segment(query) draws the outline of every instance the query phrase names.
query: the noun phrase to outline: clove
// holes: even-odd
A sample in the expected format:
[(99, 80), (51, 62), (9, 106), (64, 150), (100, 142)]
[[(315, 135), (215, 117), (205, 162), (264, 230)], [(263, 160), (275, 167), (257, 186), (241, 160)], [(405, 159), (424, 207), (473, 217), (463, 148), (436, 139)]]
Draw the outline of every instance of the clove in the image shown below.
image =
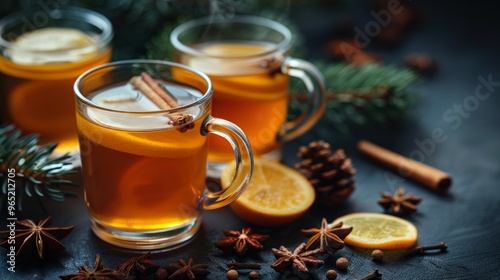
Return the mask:
[(229, 268), (227, 269), (232, 269), (236, 270), (241, 269), (261, 269), (261, 265), (256, 263), (241, 263), (237, 262), (234, 260), (232, 260), (232, 262), (225, 265)]
[(375, 269), (373, 272), (367, 275), (360, 279), (361, 280), (370, 280), (377, 279), (383, 276), (382, 275), (378, 270), (379, 269)]
[(441, 242), (441, 243), (437, 245), (427, 246), (418, 246), (410, 250), (407, 250), (404, 255), (407, 257), (413, 256), (416, 255), (421, 254), (426, 251), (435, 250), (439, 250), (442, 252), (446, 251), (448, 247), (444, 242)]

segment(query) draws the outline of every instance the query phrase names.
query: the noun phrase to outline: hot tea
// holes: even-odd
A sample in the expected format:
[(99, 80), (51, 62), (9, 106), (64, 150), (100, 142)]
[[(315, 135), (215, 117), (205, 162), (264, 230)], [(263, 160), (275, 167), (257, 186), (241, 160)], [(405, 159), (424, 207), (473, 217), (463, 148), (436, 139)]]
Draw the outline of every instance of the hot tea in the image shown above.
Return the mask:
[[(210, 77), (214, 85), (213, 112), (233, 122), (242, 128), (250, 141), (254, 155), (270, 160), (277, 160), (281, 158), (281, 148), (282, 144), (303, 134), (317, 122), (324, 111), (326, 97), (323, 78), (315, 66), (306, 61), (291, 57), (292, 35), (289, 29), (280, 23), (266, 18), (239, 15), (229, 18), (219, 18), (207, 17), (190, 20), (176, 27), (169, 36), (174, 49), (174, 60), (204, 72)], [(209, 164), (210, 176), (217, 177), (230, 160), (231, 148), (228, 144), (210, 136), (209, 141)], [(290, 121), (287, 117), (290, 76), (303, 80), (308, 96), (304, 100), (302, 114)]]
[[(169, 116), (157, 116), (135, 120), (119, 117), (113, 117), (89, 108), (86, 112), (79, 112), (77, 118), (80, 135), (80, 145), (86, 201), (92, 216), (103, 225), (122, 230), (145, 230), (152, 231), (167, 228), (186, 226), (196, 220), (200, 214), (197, 210), (198, 202), (205, 187), (206, 143), (205, 137), (201, 137), (198, 130), (191, 130), (181, 133), (172, 127), (159, 130), (155, 128), (170, 121)], [(149, 100), (126, 84), (107, 89), (92, 96), (89, 100), (110, 109), (133, 111), (144, 111), (159, 110)], [(206, 111), (194, 116), (194, 126), (200, 128), (202, 120), (210, 113)], [(180, 87), (175, 88), (171, 86), (171, 90), (184, 90)], [(192, 101), (197, 98), (192, 95)], [(198, 92), (198, 98), (202, 95)]]
[(25, 21), (30, 19), (29, 15), (7, 18), (0, 23), (0, 45), (2, 52), (0, 58), (0, 68), (2, 84), (0, 88), (0, 96), (4, 114), (3, 119), (14, 124), (25, 133), (34, 133), (40, 135), (40, 144), (58, 143), (57, 152), (76, 151), (78, 146), (77, 132), (75, 122), (74, 99), (72, 92), (72, 87), (77, 77), (86, 70), (109, 61), (111, 54), (111, 48), (109, 44), (112, 34), (111, 24), (102, 16), (93, 12), (81, 9), (66, 8), (63, 13), (48, 14), (54, 18), (39, 27), (33, 23), (28, 25)]
[[(214, 85), (213, 110), (214, 114), (226, 119), (230, 119), (244, 130), (251, 143), (255, 156), (264, 155), (280, 148), (281, 142), (277, 139), (286, 117), (288, 102), (288, 89), (289, 77), (279, 72), (275, 69), (261, 68), (250, 69), (244, 68), (224, 68), (224, 65), (212, 66), (209, 59), (201, 57), (191, 60), (191, 66), (195, 67), (208, 74)], [(195, 47), (199, 51), (210, 55), (241, 56), (249, 56), (265, 52), (273, 48), (272, 44), (261, 44), (250, 42), (217, 42), (219, 43), (203, 44)], [(209, 161), (229, 161), (232, 157), (232, 150), (228, 143), (217, 137), (209, 137)]]
[[(251, 177), (253, 166), (253, 158), (248, 140), (241, 129), (227, 120), (216, 118), (211, 115), (212, 85), (208, 76), (184, 65), (164, 61), (148, 60), (130, 60), (110, 63), (96, 67), (84, 73), (76, 80), (74, 89), (77, 99), (77, 125), (79, 136), (82, 175), (86, 202), (94, 232), (103, 240), (122, 247), (141, 249), (172, 248), (190, 239), (197, 231), (201, 222), (202, 211), (219, 208), (232, 202), (244, 191)], [(216, 134), (226, 139), (234, 148), (234, 157), (239, 167), (231, 184), (222, 191), (215, 192), (206, 189), (208, 134)]]

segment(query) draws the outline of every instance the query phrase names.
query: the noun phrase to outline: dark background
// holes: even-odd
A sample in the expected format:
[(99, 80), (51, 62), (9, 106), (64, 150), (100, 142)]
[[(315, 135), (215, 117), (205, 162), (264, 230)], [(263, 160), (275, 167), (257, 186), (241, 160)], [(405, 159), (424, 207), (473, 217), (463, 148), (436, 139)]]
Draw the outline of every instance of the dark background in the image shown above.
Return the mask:
[[(459, 105), (471, 107), (467, 102), (473, 98), (481, 77), (500, 82), (499, 62), (500, 22), (498, 18), (499, 6), (492, 1), (411, 1), (422, 14), (422, 22), (408, 32), (401, 44), (392, 48), (374, 43), (367, 46), (367, 50), (379, 54), (386, 63), (400, 64), (407, 55), (414, 52), (429, 54), (438, 62), (437, 72), (416, 87), (422, 98), (410, 113), (410, 117), (402, 123), (367, 128), (342, 134), (329, 127), (318, 127), (296, 140), (286, 144), (284, 162), (290, 165), (298, 161), (295, 155), (299, 147), (311, 141), (323, 139), (331, 143), (334, 148), (344, 148), (357, 169), (355, 191), (345, 204), (334, 208), (313, 207), (300, 219), (286, 226), (273, 229), (255, 228), (256, 232), (271, 234), (271, 239), (265, 245), (265, 250), (256, 256), (247, 256), (244, 260), (262, 263), (261, 279), (295, 279), (282, 277), (268, 266), (275, 260), (270, 250), (281, 245), (294, 248), (305, 240), (299, 229), (319, 226), (322, 216), (331, 221), (341, 215), (353, 212), (384, 212), (377, 202), (381, 191), (393, 191), (402, 185), (410, 192), (424, 197), (418, 212), (408, 218), (419, 229), (418, 245), (429, 245), (444, 242), (450, 247), (446, 253), (420, 255), (409, 259), (398, 259), (396, 251), (382, 263), (371, 262), (368, 251), (347, 247), (325, 260), (325, 265), (311, 274), (311, 279), (323, 279), (326, 270), (334, 267), (334, 260), (340, 256), (347, 257), (351, 263), (347, 272), (339, 272), (339, 279), (360, 278), (377, 268), (383, 275), (382, 279), (500, 279), (500, 246), (498, 240), (500, 232), (500, 190), (500, 112), (500, 85), (491, 86), (491, 95), (457, 120), (457, 113), (453, 122), (444, 118), (444, 114)], [(0, 254), (0, 279), (57, 279), (58, 275), (74, 273), (77, 265), (93, 266), (96, 253), (100, 254), (106, 266), (114, 268), (134, 255), (103, 243), (91, 233), (82, 194), (78, 199), (68, 199), (66, 203), (43, 202), (49, 214), (53, 216), (53, 225), (76, 225), (74, 231), (62, 240), (68, 249), (55, 257), (44, 261), (32, 260), (16, 263), (16, 273), (7, 272), (5, 253)], [(305, 1), (298, 1), (282, 12), (290, 16), (304, 38), (308, 49), (306, 56), (312, 59), (324, 59), (336, 63), (325, 50), (325, 46), (332, 38), (332, 31), (337, 24), (345, 20), (354, 20), (361, 29), (371, 20), (369, 1), (336, 2), (320, 1), (310, 4)], [(357, 153), (354, 146), (359, 139), (367, 139), (406, 156), (421, 148), (416, 143), (431, 138), (434, 129), (443, 129), (447, 141), (434, 144), (434, 150), (425, 155), (423, 162), (452, 174), (453, 183), (447, 194), (439, 195), (366, 159)], [(228, 208), (206, 212), (201, 230), (189, 245), (177, 250), (153, 255), (154, 261), (161, 265), (192, 257), (198, 262), (207, 263), (211, 272), (207, 279), (225, 279), (226, 265), (235, 256), (223, 254), (212, 244), (222, 237), (222, 229), (240, 229), (248, 225), (237, 218)], [(156, 26), (143, 32), (143, 37), (124, 36), (134, 30), (117, 30), (115, 59), (130, 58), (145, 55), (144, 44), (160, 29)], [(17, 217), (38, 220), (47, 216), (32, 199), (31, 204)], [(0, 15), (18, 6), (17, 1), (2, 1)], [(108, 14), (118, 28), (123, 23), (117, 10)], [(6, 221), (5, 212), (2, 208), (1, 220)], [(242, 272), (241, 280), (248, 276)], [(86, 1), (74, 1), (83, 5)]]

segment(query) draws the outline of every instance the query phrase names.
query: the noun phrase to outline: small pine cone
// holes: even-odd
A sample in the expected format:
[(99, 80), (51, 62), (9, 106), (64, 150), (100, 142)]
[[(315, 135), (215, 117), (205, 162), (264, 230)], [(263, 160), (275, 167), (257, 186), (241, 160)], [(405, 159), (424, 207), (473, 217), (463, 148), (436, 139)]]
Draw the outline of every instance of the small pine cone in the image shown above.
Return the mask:
[(356, 171), (352, 166), (351, 158), (347, 158), (342, 149), (338, 149), (333, 154), (329, 144), (321, 140), (316, 142), (312, 142), (305, 146), (300, 147), (297, 156), (303, 160), (294, 167), (306, 177), (316, 190), (316, 201), (321, 204), (328, 206), (333, 206), (343, 203), (351, 194), (354, 190), (354, 182), (352, 178)]

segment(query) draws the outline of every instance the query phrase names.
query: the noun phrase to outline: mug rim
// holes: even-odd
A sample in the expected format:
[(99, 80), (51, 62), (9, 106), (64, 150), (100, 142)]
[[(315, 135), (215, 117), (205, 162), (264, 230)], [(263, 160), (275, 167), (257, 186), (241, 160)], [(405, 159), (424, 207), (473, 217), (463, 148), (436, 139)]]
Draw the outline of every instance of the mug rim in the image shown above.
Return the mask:
[[(170, 35), (170, 41), (174, 48), (187, 54), (195, 56), (201, 56), (220, 59), (246, 59), (270, 55), (271, 54), (283, 49), (291, 48), (292, 40), (292, 34), (288, 27), (274, 20), (258, 16), (244, 15), (237, 15), (231, 18), (215, 18), (212, 16), (197, 18), (189, 20), (179, 25), (173, 29)], [(179, 39), (180, 34), (190, 29), (206, 25), (208, 26), (212, 23), (238, 23), (258, 25), (271, 29), (280, 33), (284, 36), (284, 39), (268, 50), (254, 54), (234, 55), (229, 56), (208, 54), (197, 50), (181, 42)]]
[[(95, 41), (90, 46), (106, 46), (111, 42), (114, 36), (114, 31), (112, 23), (107, 17), (102, 14), (92, 10), (73, 6), (64, 6), (48, 12), (43, 13), (48, 17), (59, 20), (64, 19), (70, 19), (82, 21), (99, 28), (102, 32), (95, 37)], [(0, 47), (7, 49), (17, 48), (22, 51), (32, 53), (45, 53), (48, 51), (40, 50), (34, 50), (30, 48), (19, 48), (3, 37), (5, 31), (10, 25), (24, 22), (23, 17), (34, 15), (41, 10), (30, 9), (30, 10), (19, 11), (4, 17), (0, 19), (0, 43)], [(70, 48), (64, 52), (67, 52), (88, 48), (89, 46)], [(40, 29), (44, 26), (35, 26), (35, 29), (31, 29), (18, 35), (19, 36), (28, 32)]]
[[(205, 73), (193, 68), (179, 63), (161, 60), (141, 59), (132, 59), (130, 60), (124, 60), (106, 63), (90, 69), (82, 73), (75, 81), (73, 86), (73, 90), (78, 102), (81, 102), (87, 106), (100, 110), (115, 113), (133, 115), (153, 115), (173, 113), (181, 111), (193, 107), (198, 106), (208, 101), (212, 97), (213, 89), (213, 85), (211, 80)], [(95, 103), (82, 94), (79, 88), (79, 86), (84, 79), (89, 75), (97, 71), (107, 68), (113, 68), (117, 66), (135, 65), (133, 64), (148, 65), (158, 64), (172, 68), (179, 68), (190, 72), (202, 78), (206, 82), (207, 88), (202, 94), (202, 97), (190, 103), (173, 108), (148, 111), (129, 111), (113, 109), (111, 108), (102, 106)]]

